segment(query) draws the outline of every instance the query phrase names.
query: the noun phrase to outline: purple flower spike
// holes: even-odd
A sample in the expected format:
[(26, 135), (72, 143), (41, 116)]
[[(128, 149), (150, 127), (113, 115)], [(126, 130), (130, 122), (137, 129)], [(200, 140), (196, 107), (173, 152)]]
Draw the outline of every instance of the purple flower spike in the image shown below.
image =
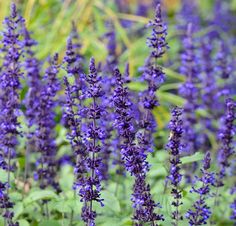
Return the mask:
[(106, 138), (104, 130), (100, 127), (100, 123), (104, 110), (101, 104), (101, 99), (104, 94), (101, 84), (101, 79), (99, 75), (95, 66), (95, 62), (94, 58), (91, 58), (89, 68), (89, 73), (87, 76), (86, 80), (88, 84), (87, 96), (91, 101), (91, 105), (90, 103), (86, 110), (87, 122), (87, 126), (86, 131), (83, 135), (83, 140), (85, 147), (86, 157), (84, 158), (86, 170), (87, 173), (84, 175), (83, 179), (79, 181), (76, 185), (78, 189), (81, 200), (84, 204), (82, 208), (82, 212), (81, 216), (83, 221), (88, 225), (95, 225), (95, 219), (97, 215), (93, 207), (94, 202), (99, 202), (103, 207), (103, 200), (100, 196), (102, 175), (101, 170), (102, 165), (102, 161), (100, 157), (101, 148), (100, 143)]
[(198, 139), (196, 139), (197, 135), (195, 130), (195, 126), (197, 122), (196, 115), (196, 111), (198, 107), (199, 90), (197, 86), (199, 79), (197, 75), (196, 65), (195, 48), (193, 41), (192, 27), (193, 25), (189, 23), (186, 36), (183, 41), (184, 48), (184, 52), (182, 54), (182, 62), (181, 73), (186, 76), (186, 80), (184, 84), (179, 88), (179, 92), (182, 97), (185, 98), (185, 104), (183, 110), (183, 130), (184, 136), (183, 134), (184, 151), (189, 153), (193, 153), (197, 150), (198, 146)]
[(167, 29), (166, 25), (164, 24), (162, 20), (161, 9), (161, 5), (157, 3), (155, 19), (154, 20), (149, 22), (148, 27), (152, 27), (152, 35), (147, 40), (147, 45), (152, 49), (151, 56), (155, 58), (155, 59), (159, 58), (163, 56), (168, 45), (166, 41)]
[(175, 209), (172, 213), (173, 225), (177, 226), (179, 221), (179, 220), (183, 220), (183, 218), (180, 213), (179, 210), (179, 206), (182, 205), (181, 198), (182, 200), (182, 195), (179, 186), (182, 179), (182, 176), (180, 172), (181, 167), (180, 169), (181, 160), (180, 162), (181, 143), (181, 139), (183, 131), (182, 126), (183, 122), (181, 118), (180, 118), (182, 114), (182, 109), (175, 107), (172, 111), (172, 118), (169, 124), (169, 128), (171, 132), (171, 133), (167, 147), (170, 151), (170, 170), (169, 174), (168, 179), (171, 183), (172, 187), (171, 193), (173, 196), (174, 200), (172, 203)]
[(193, 186), (191, 192), (198, 194), (199, 198), (200, 199), (196, 200), (192, 207), (193, 208), (187, 211), (186, 217), (189, 221), (189, 225), (194, 226), (207, 224), (207, 222), (211, 215), (211, 211), (209, 206), (207, 206), (206, 201), (207, 197), (209, 199), (211, 186), (214, 186), (215, 182), (215, 177), (214, 173), (208, 172), (208, 171), (210, 167), (211, 157), (210, 152), (207, 152), (203, 161), (203, 166), (201, 170), (202, 176), (203, 177), (197, 178), (197, 182), (201, 183), (201, 186)]
[(154, 212), (156, 207), (160, 207), (152, 199), (150, 191), (150, 186), (146, 182), (146, 174), (149, 169), (149, 165), (146, 159), (148, 157), (145, 153), (145, 141), (142, 137), (138, 137), (138, 146), (135, 142), (136, 133), (133, 113), (132, 108), (132, 103), (130, 99), (130, 94), (128, 89), (125, 85), (125, 80), (122, 76), (118, 69), (114, 70), (114, 75), (116, 78), (116, 86), (113, 97), (113, 102), (115, 109), (116, 114), (115, 125), (118, 131), (119, 136), (123, 141), (120, 148), (121, 155), (126, 169), (135, 179), (131, 199), (133, 203), (134, 212), (133, 219), (136, 225), (141, 225), (144, 223), (151, 222), (154, 226), (156, 221), (163, 220), (163, 216), (159, 215)]
[(226, 113), (222, 121), (222, 129), (221, 129), (219, 134), (220, 144), (220, 148), (218, 154), (218, 159), (220, 166), (220, 168), (218, 186), (223, 186), (224, 184), (223, 179), (226, 175), (226, 171), (227, 169), (230, 165), (230, 157), (234, 154), (233, 145), (234, 127), (234, 123), (236, 115), (235, 111), (236, 107), (236, 104), (234, 100), (230, 98), (229, 97), (226, 101)]
[(145, 64), (143, 68), (142, 80), (143, 80), (148, 84), (148, 89), (141, 93), (140, 104), (142, 107), (142, 118), (139, 125), (144, 131), (140, 132), (138, 136), (142, 139), (146, 146), (145, 150), (149, 151), (153, 151), (153, 134), (156, 128), (156, 122), (154, 117), (152, 111), (155, 107), (159, 106), (159, 102), (156, 96), (156, 92), (164, 82), (165, 78), (165, 75), (160, 66), (157, 66), (157, 60), (161, 58), (165, 52), (168, 47), (166, 40), (167, 29), (165, 24), (163, 23), (161, 13), (161, 8), (160, 4), (157, 4), (156, 11), (155, 19), (149, 22), (149, 26), (153, 27), (151, 37), (147, 38), (147, 43), (151, 50), (150, 56), (147, 59)]
[(19, 105), (19, 100), (20, 78), (22, 76), (20, 60), (23, 52), (21, 38), (20, 36), (22, 28), (24, 25), (24, 19), (17, 14), (16, 4), (11, 4), (11, 12), (10, 16), (5, 18), (4, 22), (4, 30), (2, 34), (1, 45), (1, 51), (3, 55), (3, 62), (0, 74), (0, 127), (1, 132), (0, 135), (0, 166), (8, 175), (8, 180), (4, 182), (0, 181), (0, 206), (3, 218), (5, 219), (5, 223), (9, 226), (18, 226), (19, 224), (13, 222), (14, 213), (12, 212), (13, 204), (8, 196), (10, 187), (10, 172), (13, 172), (15, 167), (13, 161), (16, 154), (16, 145), (18, 144), (17, 137), (20, 134), (18, 118), (20, 108)]
[(30, 37), (30, 35), (29, 31), (25, 27), (23, 31), (24, 39), (24, 43), (26, 59), (25, 60), (24, 66), (27, 73), (27, 80), (29, 89), (25, 100), (26, 109), (26, 113), (25, 114), (28, 121), (29, 128), (30, 127), (36, 123), (37, 113), (39, 111), (39, 107), (40, 91), (41, 87), (40, 74), (40, 63), (35, 56), (35, 52), (33, 51), (33, 47), (38, 44)]
[[(70, 37), (67, 42), (66, 54), (64, 58), (64, 68), (67, 74), (67, 75), (64, 79), (66, 99), (64, 104), (63, 119), (64, 123), (69, 131), (67, 135), (67, 138), (70, 142), (73, 152), (75, 161), (74, 172), (75, 178), (74, 185), (75, 190), (77, 186), (83, 179), (85, 172), (86, 174), (85, 158), (87, 157), (85, 144), (83, 143), (82, 128), (82, 123), (84, 116), (84, 103), (86, 86), (85, 81), (85, 76), (83, 72), (82, 57), (79, 52), (81, 46), (79, 42), (79, 38), (74, 22), (73, 24), (72, 31)], [(73, 77), (74, 81), (73, 85), (70, 84), (67, 77)]]
[(55, 142), (55, 135), (54, 133), (55, 123), (54, 119), (55, 115), (54, 109), (55, 105), (55, 101), (54, 99), (60, 86), (57, 76), (59, 70), (58, 59), (58, 54), (55, 54), (50, 66), (46, 70), (44, 78), (46, 82), (43, 86), (40, 93), (39, 112), (38, 111), (37, 124), (38, 126), (35, 133), (36, 137), (36, 145), (37, 151), (40, 155), (39, 159), (37, 160), (36, 165), (35, 179), (39, 181), (41, 189), (43, 189), (51, 185), (54, 188), (58, 191), (60, 190), (58, 183), (56, 181), (56, 156), (57, 148)]

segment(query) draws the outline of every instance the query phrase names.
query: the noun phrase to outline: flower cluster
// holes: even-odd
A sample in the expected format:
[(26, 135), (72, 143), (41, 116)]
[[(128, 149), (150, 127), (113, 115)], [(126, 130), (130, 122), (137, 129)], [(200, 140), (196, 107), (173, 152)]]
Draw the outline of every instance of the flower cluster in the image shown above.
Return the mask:
[(184, 146), (185, 144), (184, 150), (190, 153), (194, 153), (198, 147), (197, 138), (196, 140), (197, 135), (195, 129), (195, 125), (197, 122), (196, 116), (196, 112), (195, 112), (198, 107), (199, 88), (198, 90), (197, 85), (199, 79), (197, 74), (196, 65), (195, 46), (194, 46), (192, 30), (192, 24), (189, 24), (188, 27), (186, 36), (183, 40), (184, 50), (181, 57), (182, 59), (182, 64), (180, 70), (182, 74), (186, 76), (186, 80), (184, 84), (180, 87), (179, 92), (181, 96), (185, 98), (185, 104), (183, 110), (183, 129), (184, 133), (183, 140)]
[(28, 30), (27, 30), (25, 26), (23, 31), (24, 39), (24, 43), (26, 59), (25, 60), (24, 66), (26, 73), (29, 90), (28, 89), (27, 95), (25, 99), (26, 113), (25, 111), (26, 119), (27, 117), (29, 127), (36, 123), (37, 113), (39, 109), (39, 99), (41, 85), (40, 74), (40, 65), (41, 67), (39, 60), (35, 57), (35, 53), (33, 49), (34, 46), (37, 45), (36, 41), (32, 39)]
[[(78, 183), (82, 180), (86, 172), (85, 159), (87, 157), (85, 144), (83, 143), (82, 130), (82, 121), (85, 115), (84, 114), (83, 108), (85, 96), (85, 87), (86, 89), (85, 78), (81, 62), (82, 56), (79, 55), (78, 50), (81, 46), (78, 40), (79, 39), (74, 23), (71, 36), (68, 40), (66, 54), (64, 58), (65, 70), (67, 75), (64, 79), (66, 100), (64, 104), (64, 108), (63, 117), (64, 121), (70, 132), (68, 133), (67, 138), (70, 142), (74, 155), (75, 162), (74, 171), (75, 178), (74, 187), (76, 188)], [(73, 77), (75, 84), (71, 85), (68, 80), (68, 77)]]
[(100, 196), (101, 186), (101, 167), (102, 161), (99, 155), (101, 150), (100, 142), (105, 138), (105, 131), (99, 127), (99, 121), (101, 120), (102, 116), (104, 110), (101, 105), (101, 99), (104, 94), (101, 84), (101, 78), (98, 74), (97, 70), (95, 66), (95, 61), (92, 57), (90, 61), (89, 72), (86, 79), (88, 84), (87, 97), (92, 100), (90, 104), (87, 108), (87, 126), (86, 131), (83, 135), (83, 139), (85, 143), (85, 149), (87, 156), (85, 160), (85, 164), (87, 171), (87, 175), (77, 184), (81, 200), (84, 204), (82, 208), (82, 212), (81, 216), (83, 220), (86, 224), (91, 226), (95, 225), (96, 212), (93, 207), (93, 202), (99, 202), (103, 207), (103, 200)]
[(55, 142), (55, 133), (54, 135), (55, 119), (54, 121), (55, 115), (54, 111), (55, 103), (55, 97), (60, 87), (59, 81), (57, 80), (57, 76), (59, 67), (58, 62), (58, 54), (55, 54), (52, 60), (51, 64), (46, 70), (44, 78), (46, 82), (43, 86), (40, 92), (39, 109), (37, 120), (37, 128), (35, 132), (36, 140), (36, 147), (39, 154), (39, 158), (36, 163), (36, 167), (37, 169), (34, 176), (36, 180), (38, 180), (41, 188), (45, 188), (51, 185), (53, 187), (58, 191), (60, 190), (57, 182), (56, 181), (56, 162), (55, 155), (56, 157), (57, 148)]
[(156, 96), (156, 92), (164, 81), (165, 75), (160, 66), (157, 66), (157, 59), (161, 58), (165, 52), (168, 46), (166, 40), (167, 30), (166, 26), (163, 22), (161, 12), (161, 8), (160, 4), (157, 4), (156, 11), (155, 19), (149, 22), (149, 26), (153, 28), (151, 37), (147, 37), (147, 43), (151, 50), (151, 54), (147, 59), (143, 69), (142, 79), (147, 83), (148, 89), (140, 94), (141, 97), (140, 104), (143, 108), (142, 118), (141, 119), (139, 125), (144, 131), (139, 133), (139, 137), (142, 137), (146, 144), (146, 148), (144, 150), (152, 151), (152, 137), (156, 127), (156, 123), (151, 111), (160, 104), (159, 103)]
[(207, 224), (207, 220), (210, 218), (211, 214), (210, 207), (206, 205), (206, 200), (208, 197), (210, 193), (210, 187), (214, 185), (215, 183), (215, 178), (214, 173), (208, 172), (209, 169), (211, 164), (211, 157), (210, 152), (207, 152), (203, 161), (203, 166), (201, 170), (202, 176), (203, 177), (197, 178), (197, 182), (201, 183), (201, 187), (194, 186), (191, 191), (199, 195), (199, 199), (193, 204), (192, 209), (188, 210), (187, 215), (186, 213), (186, 218), (189, 219), (189, 225), (193, 226), (198, 225), (202, 225)]
[(0, 207), (3, 211), (2, 215), (5, 219), (5, 223), (6, 223), (10, 226), (16, 226), (20, 224), (13, 222), (14, 213), (11, 209), (13, 205), (8, 196), (10, 185), (10, 171), (14, 171), (14, 166), (12, 162), (16, 154), (15, 150), (17, 143), (17, 136), (20, 133), (18, 129), (19, 127), (18, 117), (19, 113), (19, 96), (18, 92), (20, 88), (20, 78), (23, 74), (21, 71), (20, 59), (22, 55), (22, 43), (20, 40), (20, 29), (24, 23), (24, 19), (18, 15), (15, 4), (11, 4), (11, 13), (9, 17), (5, 18), (4, 23), (5, 29), (3, 33), (1, 42), (3, 54), (4, 54), (3, 65), (1, 69), (0, 80), (0, 90), (1, 94), (0, 99), (0, 126), (1, 130), (0, 139), (0, 167), (7, 172), (8, 176), (7, 182), (0, 182)]
[(29, 88), (25, 98), (24, 103), (26, 108), (25, 115), (27, 121), (28, 129), (26, 133), (27, 140), (26, 151), (25, 174), (25, 179), (27, 179), (30, 173), (30, 164), (29, 160), (30, 158), (30, 154), (35, 151), (35, 133), (33, 125), (37, 127), (37, 120), (39, 109), (40, 92), (42, 84), (40, 74), (41, 65), (39, 60), (35, 57), (35, 53), (33, 49), (37, 44), (35, 40), (32, 39), (28, 30), (24, 26), (23, 30), (23, 34), (24, 38), (23, 43), (25, 50), (25, 56), (24, 67), (26, 74), (26, 78), (27, 84)]
[(181, 117), (182, 113), (182, 109), (175, 107), (172, 111), (172, 118), (169, 125), (169, 128), (171, 132), (170, 134), (169, 143), (167, 144), (167, 148), (170, 149), (170, 170), (169, 174), (168, 179), (171, 183), (172, 187), (171, 193), (173, 196), (174, 200), (172, 203), (175, 209), (172, 214), (173, 224), (177, 226), (178, 225), (178, 221), (183, 219), (183, 218), (180, 214), (179, 210), (179, 206), (182, 205), (181, 199), (182, 197), (181, 190), (180, 192), (179, 186), (182, 179), (182, 176), (180, 172), (180, 168), (181, 160), (180, 162), (181, 143), (181, 139), (183, 131), (182, 126), (183, 123), (180, 117)]
[(114, 72), (114, 76), (116, 77), (116, 83), (117, 85), (114, 91), (113, 98), (116, 115), (115, 125), (118, 130), (119, 135), (123, 140), (121, 147), (121, 154), (126, 170), (135, 178), (135, 182), (133, 187), (133, 191), (131, 199), (135, 210), (133, 217), (134, 221), (136, 222), (135, 225), (141, 225), (146, 222), (151, 222), (154, 226), (156, 221), (163, 220), (162, 216), (155, 213), (155, 208), (159, 206), (152, 199), (150, 191), (150, 186), (146, 182), (146, 174), (149, 169), (149, 165), (146, 159), (145, 149), (143, 149), (144, 141), (142, 137), (138, 138), (138, 145), (135, 144), (135, 137), (136, 133), (135, 129), (134, 120), (131, 109), (132, 103), (130, 100), (128, 88), (124, 86), (125, 82), (121, 74), (117, 68)]
[(236, 115), (235, 111), (236, 107), (236, 104), (234, 100), (230, 98), (229, 97), (226, 101), (226, 111), (225, 115), (223, 119), (223, 125), (221, 130), (219, 134), (220, 142), (221, 144), (220, 149), (218, 153), (218, 160), (220, 165), (219, 180), (219, 186), (223, 186), (223, 182), (222, 180), (226, 175), (226, 170), (230, 165), (230, 158), (234, 152), (233, 147), (234, 126), (234, 122)]
[(155, 59), (159, 58), (163, 56), (167, 47), (166, 37), (167, 33), (167, 28), (165, 24), (164, 24), (162, 20), (161, 9), (161, 5), (159, 4), (157, 4), (156, 10), (156, 14), (154, 20), (149, 22), (148, 27), (152, 27), (152, 36), (147, 39), (147, 45), (152, 49), (151, 53), (151, 57), (154, 57)]

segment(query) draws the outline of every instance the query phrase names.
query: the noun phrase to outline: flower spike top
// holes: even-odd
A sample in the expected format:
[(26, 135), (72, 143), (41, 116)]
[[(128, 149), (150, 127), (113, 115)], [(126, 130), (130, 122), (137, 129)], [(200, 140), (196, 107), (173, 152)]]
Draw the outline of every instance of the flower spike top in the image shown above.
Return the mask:
[(152, 27), (152, 33), (151, 37), (147, 39), (147, 43), (150, 48), (152, 48), (151, 56), (157, 59), (158, 58), (162, 57), (164, 54), (168, 45), (166, 41), (167, 29), (166, 25), (164, 24), (162, 20), (161, 9), (161, 5), (159, 4), (157, 4), (156, 10), (155, 19), (149, 22), (148, 27)]

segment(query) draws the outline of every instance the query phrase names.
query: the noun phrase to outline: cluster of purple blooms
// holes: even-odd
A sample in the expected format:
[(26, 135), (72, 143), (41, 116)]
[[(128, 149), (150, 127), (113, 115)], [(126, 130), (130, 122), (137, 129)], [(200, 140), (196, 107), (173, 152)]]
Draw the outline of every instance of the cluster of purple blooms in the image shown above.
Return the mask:
[(198, 187), (197, 185), (192, 188), (191, 192), (197, 193), (199, 197), (195, 202), (192, 209), (188, 210), (188, 211), (185, 217), (189, 219), (189, 225), (193, 226), (196, 225), (202, 225), (207, 224), (207, 220), (210, 218), (211, 214), (210, 207), (206, 204), (206, 200), (210, 197), (211, 186), (214, 186), (215, 182), (215, 178), (214, 173), (207, 171), (210, 169), (211, 161), (211, 155), (208, 151), (205, 155), (203, 162), (203, 165), (201, 169), (202, 176), (201, 177), (197, 177), (196, 183), (200, 182), (201, 185)]
[(20, 78), (22, 75), (20, 60), (23, 51), (21, 42), (19, 37), (20, 35), (20, 28), (24, 23), (24, 19), (17, 14), (16, 7), (14, 4), (11, 7), (11, 15), (4, 20), (5, 30), (1, 41), (2, 49), (4, 56), (0, 77), (0, 86), (1, 90), (0, 105), (1, 110), (0, 117), (0, 125), (1, 131), (0, 140), (1, 144), (0, 157), (0, 167), (7, 172), (8, 176), (7, 182), (0, 182), (0, 206), (2, 210), (2, 214), (5, 219), (5, 224), (12, 226), (16, 226), (19, 224), (13, 222), (14, 213), (12, 210), (13, 204), (10, 200), (8, 195), (10, 186), (10, 172), (14, 170), (14, 165), (12, 161), (16, 155), (17, 137), (20, 134), (19, 129), (18, 117), (19, 113), (19, 100)]
[[(119, 60), (116, 50), (116, 33), (112, 29), (106, 34), (108, 54), (105, 65), (101, 63), (95, 64), (95, 58), (91, 58), (87, 74), (85, 60), (81, 53), (82, 46), (74, 21), (72, 25), (72, 30), (67, 42), (66, 51), (62, 64), (58, 63), (60, 55), (56, 54), (47, 61), (49, 65), (42, 76), (42, 64), (35, 56), (34, 48), (37, 44), (32, 38), (24, 23), (24, 19), (17, 13), (16, 6), (12, 4), (10, 16), (4, 20), (5, 30), (2, 35), (1, 44), (2, 64), (0, 72), (0, 168), (7, 173), (7, 181), (0, 180), (0, 207), (6, 226), (18, 226), (19, 222), (14, 222), (13, 203), (8, 195), (11, 185), (10, 173), (15, 171), (16, 148), (18, 143), (17, 136), (25, 136), (20, 130), (19, 115), (24, 115), (28, 129), (25, 135), (26, 141), (25, 184), (33, 168), (35, 181), (39, 184), (40, 189), (53, 188), (58, 194), (61, 190), (57, 176), (60, 161), (57, 156), (58, 148), (56, 144), (56, 108), (60, 101), (57, 97), (62, 86), (58, 77), (61, 68), (66, 74), (63, 79), (65, 90), (62, 102), (63, 106), (62, 121), (68, 132), (67, 139), (70, 143), (72, 151), (69, 160), (74, 169), (74, 181), (73, 188), (82, 203), (81, 218), (87, 226), (95, 226), (98, 215), (95, 203), (104, 205), (102, 193), (109, 181), (110, 165), (117, 167), (116, 173), (119, 178), (129, 174), (133, 180), (131, 199), (133, 210), (132, 222), (137, 226), (149, 224), (153, 226), (160, 225), (165, 220), (159, 203), (155, 201), (151, 191), (152, 187), (148, 180), (148, 176), (151, 166), (148, 161), (148, 155), (154, 153), (154, 134), (158, 130), (153, 112), (160, 104), (157, 96), (157, 92), (167, 77), (159, 63), (169, 47), (166, 40), (167, 28), (162, 18), (161, 5), (158, 0), (155, 17), (148, 25), (152, 30), (151, 36), (147, 38), (147, 45), (150, 49), (150, 53), (141, 69), (141, 81), (146, 84), (146, 89), (139, 93), (129, 89), (130, 79), (128, 62), (122, 75), (118, 68)], [(180, 225), (186, 219), (191, 226), (207, 224), (213, 213), (206, 199), (216, 195), (212, 190), (225, 186), (225, 180), (230, 174), (230, 169), (234, 152), (235, 113), (236, 104), (227, 85), (216, 83), (220, 79), (225, 81), (230, 79), (231, 69), (227, 56), (229, 51), (216, 33), (207, 34), (199, 41), (194, 38), (194, 32), (199, 30), (201, 26), (198, 15), (192, 15), (198, 6), (184, 1), (180, 19), (191, 23), (180, 24), (180, 29), (186, 33), (181, 35), (182, 39), (181, 62), (180, 72), (185, 76), (185, 81), (179, 89), (179, 93), (185, 100), (183, 108), (175, 107), (172, 111), (172, 117), (169, 124), (170, 135), (167, 147), (169, 154), (169, 168), (166, 184), (170, 183), (171, 204), (173, 208), (171, 219), (174, 226)], [(211, 144), (205, 145), (205, 154), (200, 171), (200, 176), (186, 180), (191, 167), (191, 173), (197, 173), (191, 164), (184, 168), (181, 159), (184, 155), (191, 155), (197, 152), (208, 140), (201, 141), (197, 128), (204, 121), (204, 128), (215, 135), (219, 130), (219, 145), (218, 158), (219, 172), (214, 173), (210, 171), (212, 155), (210, 152)], [(181, 208), (184, 204), (183, 189), (184, 177), (186, 184), (193, 183), (190, 193), (196, 198), (188, 211), (184, 214)], [(28, 87), (23, 103), (25, 110), (20, 108), (20, 79), (23, 75)], [(217, 56), (213, 59), (214, 52), (213, 43), (208, 43), (212, 36), (219, 44)], [(236, 221), (236, 200), (229, 205), (232, 210), (231, 219)], [(140, 15), (147, 14), (146, 8), (138, 8)], [(221, 108), (226, 103), (225, 113), (214, 109), (214, 107)], [(33, 164), (30, 155), (35, 155), (37, 159)], [(222, 125), (216, 125), (218, 118), (222, 118)], [(203, 117), (199, 112), (199, 108), (206, 112)], [(201, 51), (196, 51), (199, 44)]]
[(167, 148), (170, 149), (170, 170), (168, 178), (172, 186), (171, 194), (173, 195), (174, 200), (172, 201), (172, 205), (173, 205), (175, 209), (172, 213), (173, 225), (177, 226), (179, 220), (183, 220), (183, 218), (180, 213), (179, 208), (182, 204), (183, 204), (181, 200), (182, 196), (181, 191), (179, 187), (182, 179), (182, 174), (180, 173), (181, 165), (180, 155), (182, 147), (181, 141), (183, 130), (182, 126), (183, 122), (181, 118), (182, 113), (182, 109), (175, 107), (172, 111), (172, 118), (169, 124), (169, 128), (171, 132), (170, 134), (169, 143), (167, 144)]

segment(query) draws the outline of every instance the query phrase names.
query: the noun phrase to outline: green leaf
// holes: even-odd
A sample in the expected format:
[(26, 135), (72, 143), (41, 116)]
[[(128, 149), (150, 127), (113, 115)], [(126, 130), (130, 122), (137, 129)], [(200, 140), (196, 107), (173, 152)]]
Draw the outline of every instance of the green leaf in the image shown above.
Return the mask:
[(25, 198), (24, 203), (25, 204), (27, 205), (31, 203), (36, 201), (41, 200), (56, 199), (58, 197), (55, 192), (54, 192), (50, 190), (37, 190), (39, 191), (34, 191), (30, 193), (28, 197)]
[(163, 103), (168, 102), (172, 104), (177, 106), (181, 106), (183, 105), (185, 100), (179, 96), (174, 94), (165, 92), (157, 91), (157, 95), (160, 99), (160, 102)]
[(163, 68), (163, 71), (166, 73), (167, 77), (168, 77), (180, 80), (181, 81), (185, 81), (185, 77), (183, 75), (176, 72), (168, 68)]
[(181, 160), (182, 164), (186, 164), (198, 161), (203, 160), (204, 156), (204, 154), (200, 152), (196, 152), (196, 153), (190, 156), (182, 157)]
[(117, 198), (114, 194), (108, 191), (103, 191), (102, 196), (102, 197), (104, 200), (104, 206), (105, 204), (104, 208), (108, 209), (106, 210), (111, 210), (115, 212), (116, 213), (121, 211), (119, 200)]
[(21, 220), (18, 220), (19, 226), (30, 226), (29, 222), (23, 219), (19, 219)]
[(14, 218), (16, 219), (23, 213), (24, 209), (23, 203), (21, 202), (17, 202), (14, 207)]
[(139, 82), (133, 82), (129, 84), (129, 89), (136, 91), (143, 91), (147, 89), (147, 85), (143, 83)]
[(41, 222), (40, 222), (38, 226), (61, 226), (61, 225), (58, 221), (54, 220), (45, 220)]
[(66, 165), (62, 167), (61, 173), (59, 181), (60, 187), (61, 187), (63, 191), (71, 190), (71, 189), (73, 185), (74, 180), (73, 167), (68, 165)]

